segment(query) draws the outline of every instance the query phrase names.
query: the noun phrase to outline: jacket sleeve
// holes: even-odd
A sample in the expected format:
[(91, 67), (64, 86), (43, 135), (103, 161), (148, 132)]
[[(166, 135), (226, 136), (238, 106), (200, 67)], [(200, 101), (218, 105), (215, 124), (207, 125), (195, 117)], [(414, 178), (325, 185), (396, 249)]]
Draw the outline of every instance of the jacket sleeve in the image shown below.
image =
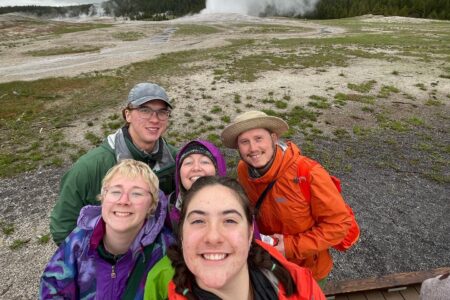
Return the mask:
[(40, 280), (39, 299), (78, 299), (79, 294), (76, 280), (78, 271), (77, 270), (77, 263), (76, 258), (79, 250), (78, 245), (72, 249), (71, 243), (64, 242), (59, 247), (45, 268)]
[(343, 240), (347, 233), (351, 225), (351, 217), (346, 207), (343, 199), (328, 173), (321, 165), (317, 164), (313, 168), (310, 173), (311, 209), (311, 213), (315, 223), (311, 229), (297, 235), (284, 235), (286, 257), (301, 259), (327, 249)]
[(146, 280), (144, 296), (144, 300), (163, 300), (168, 298), (168, 287), (171, 280), (175, 272), (168, 257), (164, 256), (161, 260), (156, 263), (149, 272)]
[[(98, 181), (102, 179), (94, 180), (92, 175), (84, 162), (78, 162), (62, 177), (60, 184), (60, 192), (59, 197), (51, 213), (50, 220), (50, 231), (54, 240), (57, 245), (61, 244), (64, 240), (76, 226), (77, 218), (82, 207), (88, 204), (93, 204), (96, 202), (94, 194), (98, 191), (92, 191), (97, 188), (91, 187), (96, 185), (95, 181)], [(87, 198), (94, 198), (87, 202)]]

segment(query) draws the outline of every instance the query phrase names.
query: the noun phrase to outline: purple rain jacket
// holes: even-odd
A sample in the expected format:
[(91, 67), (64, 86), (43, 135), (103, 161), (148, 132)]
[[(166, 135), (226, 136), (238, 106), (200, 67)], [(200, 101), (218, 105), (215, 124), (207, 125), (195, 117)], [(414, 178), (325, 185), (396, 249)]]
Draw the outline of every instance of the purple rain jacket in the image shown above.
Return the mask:
[[(77, 221), (77, 226), (59, 247), (47, 265), (41, 278), (39, 293), (39, 299), (121, 299), (124, 293), (134, 267), (140, 263), (144, 265), (144, 275), (140, 278), (132, 278), (139, 281), (139, 286), (133, 299), (142, 299), (143, 297), (145, 283), (148, 271), (166, 254), (166, 250), (174, 241), (173, 237), (169, 230), (163, 227), (167, 209), (167, 199), (161, 190), (159, 196), (160, 200), (154, 215), (147, 220), (131, 245), (128, 252), (118, 259), (114, 266), (100, 257), (97, 249), (103, 238), (105, 230), (105, 224), (101, 216), (101, 206), (84, 206)], [(148, 247), (153, 247), (149, 259), (145, 257), (144, 251)]]

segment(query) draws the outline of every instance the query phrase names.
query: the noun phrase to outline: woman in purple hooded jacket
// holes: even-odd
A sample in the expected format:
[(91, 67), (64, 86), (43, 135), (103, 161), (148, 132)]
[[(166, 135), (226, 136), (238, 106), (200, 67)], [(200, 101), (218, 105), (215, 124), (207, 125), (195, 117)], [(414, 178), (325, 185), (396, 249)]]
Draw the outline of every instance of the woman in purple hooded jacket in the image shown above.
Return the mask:
[[(153, 273), (156, 264), (165, 256), (167, 247), (175, 241), (169, 230), (163, 227), (167, 210), (167, 198), (158, 188), (158, 178), (146, 164), (133, 160), (124, 160), (110, 169), (103, 180), (100, 198), (101, 206), (86, 206), (81, 210), (76, 228), (59, 247), (47, 265), (41, 278), (39, 299), (142, 299), (147, 275)], [(170, 278), (162, 279), (160, 297), (152, 299), (165, 299), (167, 294), (166, 283)], [(160, 276), (158, 272), (155, 276)]]
[(176, 190), (168, 196), (169, 202), (168, 208), (169, 212), (166, 219), (166, 224), (176, 233), (180, 216), (180, 210), (184, 195), (190, 188), (197, 179), (203, 176), (226, 176), (226, 165), (225, 160), (220, 150), (213, 143), (203, 140), (197, 139), (189, 142), (181, 148), (177, 155), (176, 159), (175, 184)]

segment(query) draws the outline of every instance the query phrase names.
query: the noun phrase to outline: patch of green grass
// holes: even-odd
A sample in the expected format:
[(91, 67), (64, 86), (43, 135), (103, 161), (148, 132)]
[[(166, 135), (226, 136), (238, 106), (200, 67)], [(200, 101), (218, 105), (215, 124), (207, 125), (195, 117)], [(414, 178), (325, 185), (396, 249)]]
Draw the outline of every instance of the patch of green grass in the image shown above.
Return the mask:
[(406, 120), (407, 123), (412, 125), (415, 126), (420, 127), (418, 126), (423, 126), (425, 125), (425, 121), (422, 119), (418, 117), (413, 116)]
[(409, 130), (410, 129), (408, 124), (399, 120), (394, 120), (390, 119), (386, 114), (380, 113), (376, 115), (377, 120), (381, 127), (384, 128), (390, 129), (394, 131), (401, 132), (405, 132)]
[(90, 23), (75, 23), (59, 22), (58, 26), (53, 27), (52, 29), (52, 33), (55, 34), (62, 34), (75, 32), (92, 30), (95, 29), (106, 28), (114, 26), (112, 24)]
[(31, 239), (17, 239), (13, 241), (13, 242), (9, 247), (12, 251), (18, 250), (27, 244), (30, 240)]
[(14, 228), (14, 224), (4, 223), (5, 222), (0, 222), (0, 226), (2, 231), (4, 235), (8, 236), (12, 234), (13, 233), (15, 229)]
[(202, 117), (205, 121), (209, 122), (209, 121), (213, 120), (213, 118), (207, 115), (202, 115)]
[(230, 121), (230, 116), (226, 115), (228, 116), (223, 116), (222, 115), (221, 120), (226, 123), (230, 123), (231, 119)]
[(346, 129), (339, 128), (339, 129), (334, 130), (333, 133), (338, 139), (346, 139), (350, 137), (350, 135)]
[(140, 39), (146, 37), (144, 36), (146, 35), (141, 32), (132, 31), (128, 31), (126, 32), (116, 32), (112, 34), (113, 38), (118, 39), (124, 41), (136, 41)]
[(425, 91), (427, 90), (426, 86), (422, 83), (418, 83), (413, 85), (419, 88), (419, 89)]
[(338, 102), (344, 103), (347, 101), (351, 101), (358, 102), (366, 104), (375, 104), (375, 97), (370, 95), (350, 94), (341, 93), (337, 93), (334, 97), (336, 102), (340, 101)]
[(444, 105), (440, 100), (434, 99), (428, 99), (425, 103), (425, 105), (430, 106), (440, 106)]
[(200, 35), (205, 35), (217, 33), (221, 32), (221, 30), (216, 27), (207, 25), (188, 24), (184, 25), (183, 23), (183, 25), (179, 25), (177, 29), (174, 34), (176, 37), (180, 36), (193, 35), (197, 36)]
[(214, 133), (210, 133), (212, 134), (208, 134), (207, 139), (209, 141), (216, 145), (221, 145), (221, 143), (220, 136)]
[(371, 133), (371, 129), (369, 128), (365, 128), (358, 125), (354, 125), (356, 126), (353, 126), (353, 133), (358, 136), (366, 136)]
[(372, 113), (375, 111), (374, 108), (366, 106), (362, 107), (361, 109), (363, 112)]
[(362, 93), (367, 93), (371, 91), (374, 86), (376, 82), (375, 80), (369, 80), (371, 81), (367, 81), (360, 84), (356, 84), (348, 83), (347, 86), (349, 89)]
[(233, 102), (236, 104), (242, 103), (241, 102), (241, 97), (240, 95), (236, 93), (235, 95), (234, 93), (234, 98)]
[(393, 86), (383, 85), (378, 94), (378, 97), (383, 98), (388, 98), (391, 93), (399, 93), (400, 91), (399, 89)]
[(38, 237), (38, 244), (42, 244), (40, 245), (47, 244), (50, 240), (50, 233), (47, 233), (47, 234), (39, 236)]
[(309, 103), (307, 105), (315, 108), (322, 109), (327, 109), (331, 107), (331, 106), (330, 102), (329, 104), (327, 98), (320, 96), (314, 95), (310, 95), (312, 96), (308, 97), (314, 101), (307, 102)]
[(89, 141), (92, 145), (96, 146), (100, 144), (102, 142), (102, 138), (93, 133), (94, 132), (89, 131), (85, 133), (84, 138)]
[(211, 113), (216, 114), (222, 112), (222, 108), (216, 105), (210, 110)]
[(287, 108), (288, 104), (285, 102), (280, 100), (276, 100), (275, 103), (275, 107), (279, 109), (283, 109)]
[(101, 47), (95, 46), (82, 46), (80, 47), (60, 47), (48, 49), (38, 50), (29, 51), (25, 53), (25, 54), (33, 56), (50, 56), (59, 55), (72, 54), (79, 53), (92, 52), (96, 52), (100, 51)]

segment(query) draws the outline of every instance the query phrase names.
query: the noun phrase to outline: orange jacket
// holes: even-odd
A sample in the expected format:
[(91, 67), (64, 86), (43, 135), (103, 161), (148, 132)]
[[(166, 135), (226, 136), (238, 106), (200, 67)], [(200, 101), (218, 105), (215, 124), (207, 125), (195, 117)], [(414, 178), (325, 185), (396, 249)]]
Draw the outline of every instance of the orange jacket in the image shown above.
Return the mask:
[[(256, 242), (267, 251), (271, 254), (270, 255), (286, 268), (290, 273), (297, 287), (297, 292), (289, 297), (285, 297), (284, 288), (279, 282), (278, 284), (278, 300), (327, 300), (317, 283), (313, 278), (310, 270), (301, 267), (286, 260), (275, 248), (257, 240)], [(179, 294), (175, 291), (176, 285), (171, 280), (168, 291), (169, 300), (186, 300), (185, 296)]]
[[(301, 156), (300, 149), (294, 144), (289, 142), (284, 146), (278, 146), (273, 163), (269, 170), (260, 178), (250, 178), (249, 173), (249, 167), (244, 161), (240, 161), (238, 167), (238, 178), (245, 190), (252, 204), (255, 205), (259, 196), (272, 180), (277, 179), (276, 183), (266, 196), (264, 202), (260, 208), (257, 223), (262, 234), (271, 235), (276, 233), (283, 234), (286, 258), (290, 261), (312, 270), (314, 278), (318, 280), (325, 278), (332, 269), (333, 261), (328, 249), (332, 246), (339, 243), (345, 236), (351, 224), (351, 219), (341, 195), (338, 191), (327, 172), (320, 164), (316, 164), (311, 170), (310, 175), (311, 189), (311, 202), (307, 201), (301, 192), (297, 171), (298, 162)], [(305, 159), (306, 164), (311, 160)]]

